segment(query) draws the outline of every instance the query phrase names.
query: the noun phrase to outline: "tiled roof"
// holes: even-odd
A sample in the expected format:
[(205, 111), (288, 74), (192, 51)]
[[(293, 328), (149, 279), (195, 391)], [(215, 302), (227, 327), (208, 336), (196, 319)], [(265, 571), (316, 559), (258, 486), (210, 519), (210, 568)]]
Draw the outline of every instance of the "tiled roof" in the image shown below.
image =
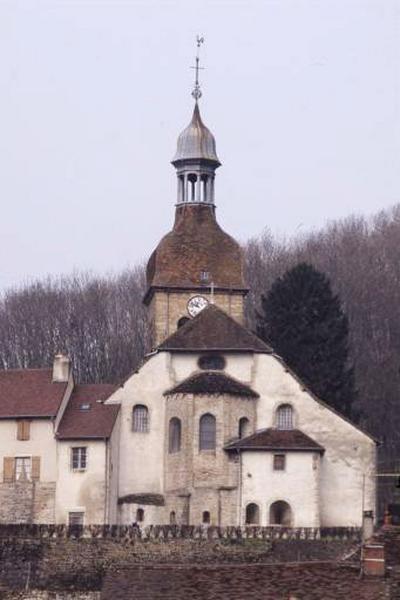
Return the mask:
[(340, 566), (332, 562), (314, 564), (251, 564), (247, 563), (227, 565), (220, 564), (208, 565), (140, 565), (118, 571), (111, 571), (105, 575), (100, 600), (185, 600), (189, 598), (193, 600), (215, 599), (222, 600), (296, 600), (383, 600), (389, 597), (390, 583), (383, 578), (360, 578), (359, 569)]
[(109, 438), (111, 434), (119, 409), (119, 405), (113, 404), (103, 404), (102, 402), (108, 398), (116, 388), (113, 385), (103, 384), (76, 385), (60, 423), (57, 434), (57, 439), (100, 439)]
[(65, 392), (67, 383), (52, 383), (52, 369), (19, 369), (15, 370), (0, 370), (0, 418), (14, 417), (55, 417), (57, 413)]
[(245, 351), (263, 353), (272, 353), (271, 348), (260, 339), (215, 305), (209, 305), (194, 318), (186, 323), (160, 344), (159, 350), (184, 351)]
[(165, 395), (178, 394), (227, 394), (235, 396), (250, 397), (257, 398), (259, 395), (248, 386), (222, 372), (210, 371), (205, 372), (195, 373), (165, 393)]
[(324, 448), (308, 436), (301, 431), (296, 429), (288, 430), (282, 430), (273, 428), (269, 428), (257, 432), (247, 437), (232, 443), (225, 447), (226, 450), (265, 450), (270, 451), (277, 450), (308, 451), (324, 452)]
[(201, 280), (201, 272), (206, 271), (210, 273), (210, 278), (214, 283), (216, 289), (246, 290), (243, 274), (243, 254), (240, 245), (230, 236), (221, 229), (215, 217), (214, 207), (207, 205), (186, 204), (177, 207), (173, 230), (163, 237), (149, 259), (147, 267), (147, 277), (148, 291), (144, 300), (148, 303), (152, 288), (204, 288), (204, 284)]

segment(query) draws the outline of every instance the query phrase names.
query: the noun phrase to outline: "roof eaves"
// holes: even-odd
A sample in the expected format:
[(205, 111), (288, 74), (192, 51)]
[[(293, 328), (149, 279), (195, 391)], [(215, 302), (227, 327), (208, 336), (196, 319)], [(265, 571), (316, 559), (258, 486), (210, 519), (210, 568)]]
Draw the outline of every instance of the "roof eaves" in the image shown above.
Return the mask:
[(102, 441), (110, 439), (111, 433), (108, 434), (104, 435), (79, 435), (73, 434), (75, 435), (61, 434), (56, 434), (56, 439), (60, 441), (77, 440), (87, 440)]
[(218, 347), (196, 348), (170, 347), (167, 346), (163, 347), (159, 347), (157, 350), (160, 352), (193, 352), (200, 353), (205, 352), (209, 353), (214, 352), (224, 352), (241, 353), (245, 352), (257, 354), (273, 354), (272, 350), (265, 349), (265, 350), (250, 348), (240, 348)]
[(35, 414), (13, 414), (11, 415), (0, 415), (0, 420), (5, 420), (26, 419), (53, 419), (57, 416), (54, 414), (45, 414), (41, 415)]
[(317, 452), (323, 454), (326, 450), (321, 446), (317, 445), (313, 447), (289, 446), (250, 446), (246, 445), (232, 444), (232, 445), (224, 447), (224, 450), (229, 451), (240, 451), (244, 450), (249, 451), (277, 451), (283, 452), (294, 451), (299, 452), (303, 451), (312, 452)]

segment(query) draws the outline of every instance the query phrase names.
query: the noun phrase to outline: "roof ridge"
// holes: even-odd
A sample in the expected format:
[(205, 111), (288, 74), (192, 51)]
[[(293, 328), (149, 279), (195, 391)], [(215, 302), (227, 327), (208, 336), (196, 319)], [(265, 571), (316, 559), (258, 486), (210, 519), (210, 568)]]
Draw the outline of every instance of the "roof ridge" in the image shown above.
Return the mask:
[(285, 430), (272, 427), (268, 427), (257, 431), (244, 438), (235, 440), (225, 445), (225, 450), (249, 450), (266, 449), (264, 450), (286, 449), (310, 451), (324, 451), (324, 447), (313, 439), (312, 437), (298, 428)]

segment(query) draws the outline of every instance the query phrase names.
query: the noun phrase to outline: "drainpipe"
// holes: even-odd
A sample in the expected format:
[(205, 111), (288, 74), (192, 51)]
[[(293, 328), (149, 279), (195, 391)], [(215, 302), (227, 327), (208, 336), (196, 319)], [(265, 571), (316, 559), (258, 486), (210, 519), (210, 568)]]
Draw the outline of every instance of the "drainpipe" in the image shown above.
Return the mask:
[(104, 511), (104, 525), (107, 524), (107, 518), (109, 514), (109, 457), (109, 441), (106, 437), (104, 440), (105, 444), (105, 488)]
[(238, 522), (239, 526), (241, 526), (242, 520), (242, 455), (239, 449), (236, 449), (238, 455), (239, 461), (239, 495), (238, 493), (239, 498), (238, 507), (239, 514), (238, 515)]

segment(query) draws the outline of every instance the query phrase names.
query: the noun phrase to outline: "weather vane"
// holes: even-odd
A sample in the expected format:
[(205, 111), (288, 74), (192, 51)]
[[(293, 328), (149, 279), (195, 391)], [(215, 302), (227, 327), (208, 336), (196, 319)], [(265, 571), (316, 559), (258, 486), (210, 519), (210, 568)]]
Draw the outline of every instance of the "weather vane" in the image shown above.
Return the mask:
[(196, 41), (197, 45), (196, 64), (195, 66), (190, 68), (195, 69), (195, 83), (194, 88), (192, 92), (192, 95), (196, 102), (199, 100), (202, 94), (199, 82), (199, 70), (204, 68), (199, 66), (199, 57), (200, 47), (204, 42), (204, 37), (197, 36)]

